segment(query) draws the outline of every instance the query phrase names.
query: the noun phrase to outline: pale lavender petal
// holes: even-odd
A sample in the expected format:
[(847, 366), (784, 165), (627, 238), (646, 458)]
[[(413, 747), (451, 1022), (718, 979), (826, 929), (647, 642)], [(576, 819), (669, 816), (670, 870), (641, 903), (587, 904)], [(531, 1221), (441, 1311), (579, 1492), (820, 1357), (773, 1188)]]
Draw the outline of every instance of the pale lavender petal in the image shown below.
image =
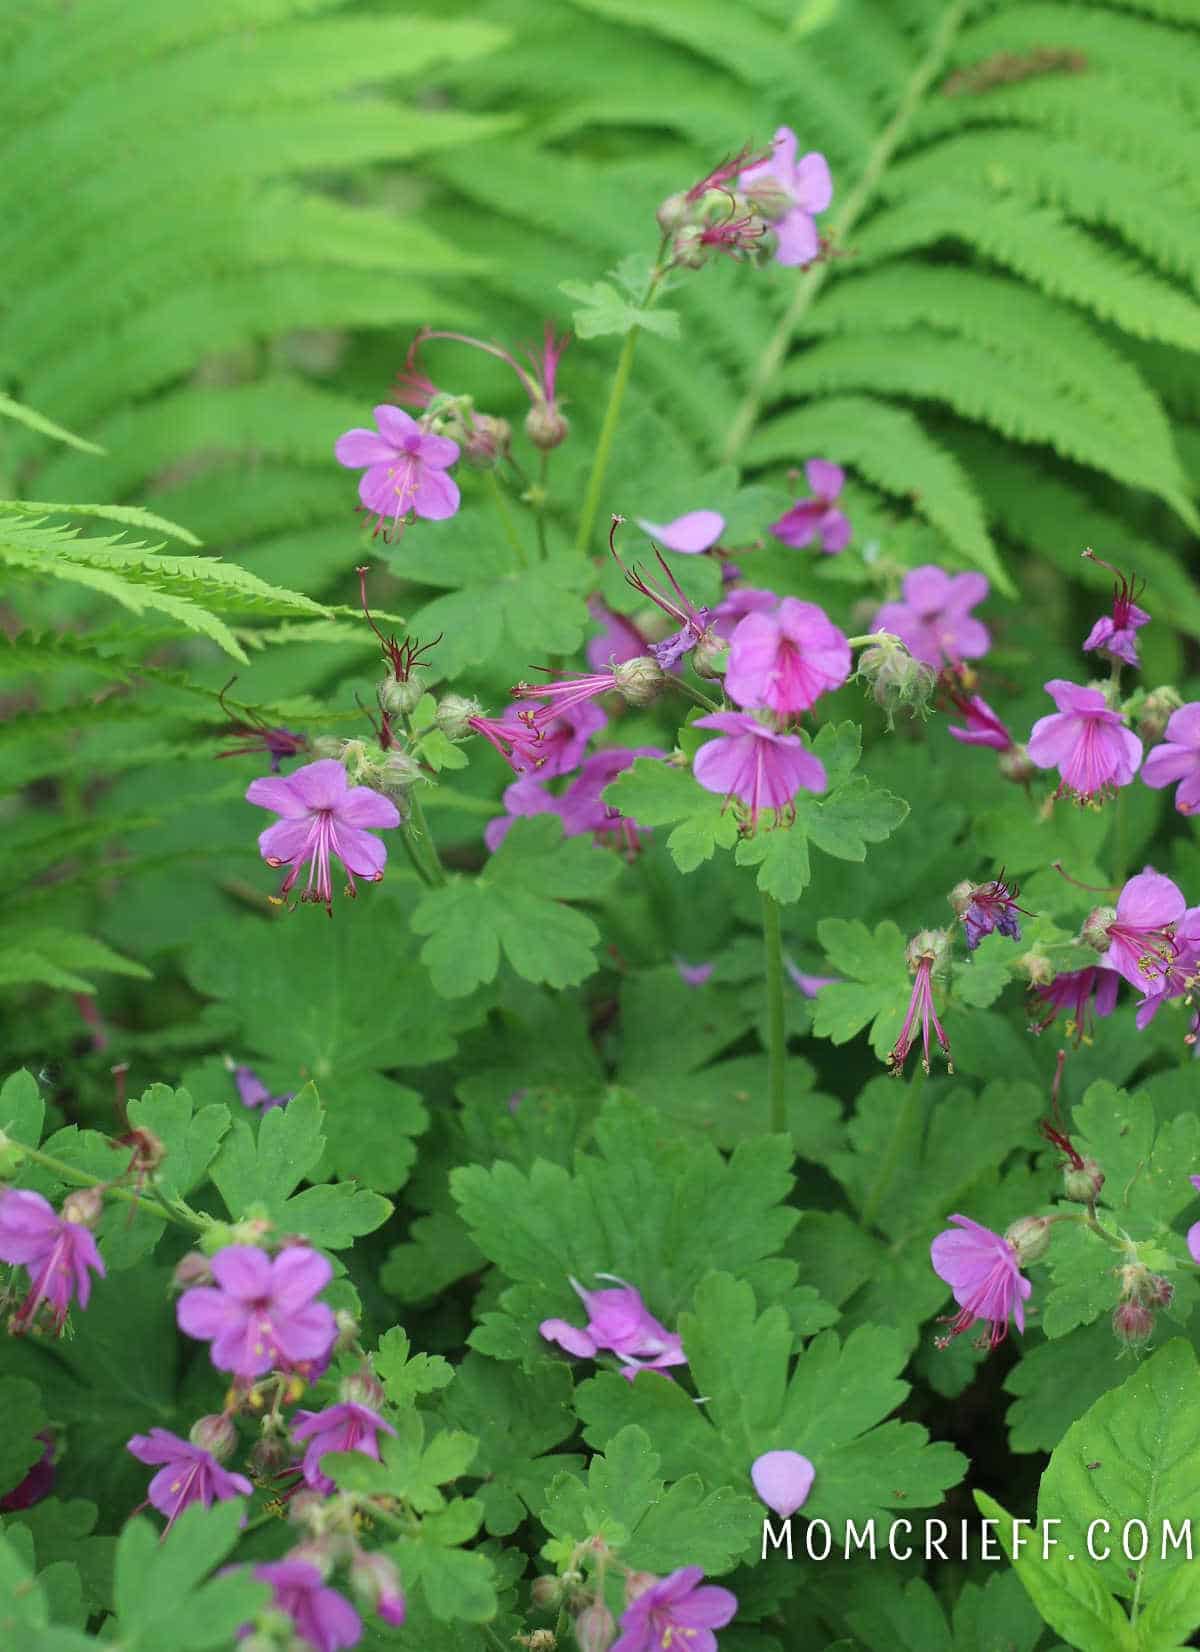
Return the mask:
[(1190, 815), (1200, 810), (1200, 766), (1179, 785), (1175, 798), (1175, 807), (1179, 812)]
[(802, 548), (812, 541), (819, 529), (825, 508), (819, 499), (799, 501), (768, 529), (777, 539), (793, 548)]
[(1057, 767), (1069, 760), (1074, 752), (1080, 736), (1082, 722), (1074, 715), (1054, 712), (1038, 720), (1034, 725), (1027, 743), (1027, 752), (1032, 762), (1039, 768)]
[(826, 210), (831, 203), (833, 190), (832, 178), (825, 156), (819, 152), (810, 152), (802, 156), (795, 167), (794, 182), (797, 204), (809, 214), (817, 214)]
[(292, 1364), (318, 1359), (328, 1353), (337, 1333), (336, 1322), (332, 1311), (325, 1303), (313, 1303), (306, 1307), (272, 1319), (276, 1345), (283, 1358)]
[(667, 549), (686, 554), (696, 554), (706, 550), (716, 543), (725, 527), (725, 519), (717, 512), (703, 509), (687, 513), (665, 524), (657, 524), (638, 518), (638, 525), (651, 537), (660, 541)]
[(811, 459), (805, 465), (805, 475), (812, 492), (827, 501), (832, 501), (841, 491), (844, 485), (845, 475), (844, 470), (833, 462), (821, 459)]
[(814, 1465), (804, 1456), (792, 1450), (774, 1450), (761, 1455), (754, 1461), (750, 1473), (755, 1489), (762, 1501), (782, 1518), (787, 1519), (804, 1504), (810, 1492), (815, 1475)]
[(424, 434), (421, 438), (417, 451), (422, 462), (435, 469), (443, 469), (453, 464), (458, 460), (460, 453), (459, 444), (449, 438), (432, 434)]
[(1129, 879), (1123, 887), (1117, 903), (1117, 918), (1120, 923), (1141, 930), (1155, 929), (1182, 919), (1187, 904), (1181, 892), (1171, 879), (1148, 867), (1142, 872)]
[[(210, 1266), (213, 1277), (228, 1297), (247, 1302), (265, 1298), (272, 1292), (272, 1263), (262, 1250), (253, 1246), (234, 1245), (223, 1248), (213, 1256)], [(180, 1304), (196, 1292), (188, 1291), (181, 1300)], [(199, 1286), (196, 1291), (208, 1289)]]
[(409, 414), (393, 404), (385, 403), (373, 407), (373, 414), (376, 424), (393, 449), (400, 448), (408, 437), (421, 434), (417, 421)]
[(1193, 1260), (1200, 1265), (1200, 1221), (1190, 1227), (1187, 1236), (1187, 1245)]
[(1191, 747), (1166, 742), (1152, 749), (1141, 767), (1141, 778), (1146, 785), (1154, 789), (1158, 789), (1181, 780), (1197, 771), (1200, 755)]
[(702, 1644), (700, 1637), (707, 1630), (723, 1627), (732, 1619), (737, 1609), (737, 1597), (730, 1591), (717, 1585), (707, 1585), (694, 1589), (684, 1598), (676, 1602), (671, 1609), (671, 1616), (675, 1623), (685, 1630), (685, 1645), (694, 1649)]
[(348, 468), (361, 468), (393, 462), (396, 452), (389, 442), (375, 432), (357, 427), (340, 437), (335, 444), (335, 456), (340, 464)]
[(306, 1246), (292, 1245), (279, 1252), (271, 1265), (270, 1278), (270, 1294), (274, 1310), (287, 1314), (303, 1307), (329, 1283), (332, 1277), (332, 1265), (323, 1254)]
[(772, 226), (778, 242), (775, 261), (786, 267), (806, 265), (814, 261), (820, 250), (819, 237), (813, 219), (806, 211), (796, 208)]
[(358, 828), (391, 828), (400, 824), (399, 812), (392, 801), (370, 787), (358, 786), (347, 790), (336, 806), (337, 825)]
[(1190, 702), (1173, 712), (1166, 726), (1166, 736), (1168, 740), (1200, 751), (1200, 702)]
[(852, 526), (847, 516), (839, 510), (834, 509), (827, 511), (822, 519), (821, 528), (821, 540), (822, 550), (827, 554), (837, 554), (846, 548), (852, 538)]
[(253, 780), (249, 785), (245, 795), (248, 802), (275, 812), (288, 819), (306, 818), (310, 811), (309, 806), (293, 788), (291, 779), (283, 777), (264, 777)]
[(259, 834), (258, 843), (263, 860), (288, 864), (302, 858), (313, 837), (313, 822), (311, 814), (306, 814), (301, 820), (280, 820)]
[(544, 1339), (556, 1343), (570, 1353), (579, 1357), (594, 1357), (598, 1350), (596, 1344), (586, 1330), (577, 1327), (562, 1319), (547, 1319), (539, 1324), (539, 1332)]
[(949, 605), (953, 583), (951, 577), (937, 565), (923, 565), (907, 573), (902, 583), (904, 602), (923, 615), (930, 616), (939, 613)]
[(456, 482), (445, 471), (422, 467), (412, 498), (412, 507), (418, 516), (427, 520), (445, 520), (457, 512), (460, 502), (460, 491)]
[(374, 881), (381, 875), (387, 860), (387, 850), (383, 842), (368, 832), (349, 827), (338, 827), (331, 845), (333, 854), (340, 858), (349, 873)]
[(287, 781), (296, 795), (309, 810), (340, 809), (348, 789), (346, 771), (341, 763), (330, 757), (306, 765), (294, 771)]
[(245, 1322), (246, 1312), (239, 1302), (215, 1287), (199, 1286), (186, 1290), (176, 1304), (177, 1324), (187, 1334), (200, 1340), (209, 1340), (225, 1332), (231, 1324), (240, 1325)]

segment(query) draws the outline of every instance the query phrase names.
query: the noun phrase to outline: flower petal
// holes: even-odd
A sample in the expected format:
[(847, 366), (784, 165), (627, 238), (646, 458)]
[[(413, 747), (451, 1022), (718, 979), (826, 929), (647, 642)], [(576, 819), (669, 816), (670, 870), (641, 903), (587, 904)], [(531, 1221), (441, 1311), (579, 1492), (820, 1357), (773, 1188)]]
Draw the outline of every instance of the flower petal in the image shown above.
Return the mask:
[(409, 414), (393, 404), (385, 403), (373, 407), (373, 416), (380, 432), (393, 450), (402, 446), (406, 438), (421, 434), (416, 420)]
[[(233, 1245), (223, 1248), (213, 1256), (210, 1267), (217, 1284), (227, 1296), (240, 1301), (251, 1301), (267, 1297), (271, 1289), (272, 1264), (265, 1252), (254, 1246)], [(181, 1303), (193, 1293), (189, 1292), (181, 1299)]]
[(354, 875), (373, 880), (380, 876), (387, 861), (387, 847), (369, 832), (354, 828), (340, 827), (337, 831), (331, 846), (333, 854), (340, 858), (347, 871)]
[(709, 549), (719, 538), (725, 527), (725, 519), (719, 512), (701, 509), (680, 516), (665, 524), (656, 524), (641, 518), (636, 519), (639, 527), (649, 536), (660, 541), (667, 549), (684, 554), (697, 554)]
[(396, 451), (387, 440), (375, 432), (362, 428), (355, 428), (340, 437), (335, 444), (334, 453), (339, 463), (348, 468), (360, 468), (393, 462)]
[(348, 786), (345, 768), (336, 759), (325, 758), (294, 770), (287, 780), (296, 795), (309, 810), (339, 810), (346, 795)]
[(272, 1263), (269, 1289), (273, 1310), (286, 1315), (307, 1305), (332, 1279), (332, 1266), (323, 1254), (306, 1246), (291, 1245), (279, 1252)]
[(245, 795), (248, 802), (273, 811), (288, 819), (301, 819), (309, 814), (309, 806), (293, 788), (291, 777), (264, 777), (253, 780), (248, 787)]
[(832, 501), (841, 491), (844, 485), (845, 475), (843, 468), (830, 461), (821, 459), (811, 459), (805, 465), (805, 474), (810, 488), (814, 494), (828, 501)]
[(751, 1466), (751, 1478), (755, 1489), (762, 1501), (782, 1518), (787, 1519), (803, 1505), (811, 1489), (815, 1475), (814, 1465), (806, 1457), (792, 1450), (775, 1450), (760, 1455)]
[(460, 502), (460, 491), (455, 481), (443, 470), (427, 468), (423, 466), (417, 479), (412, 498), (412, 506), (418, 517), (428, 520), (445, 520), (457, 512)]
[(369, 787), (358, 786), (349, 789), (337, 804), (336, 813), (339, 827), (387, 829), (400, 825), (399, 811), (391, 800)]

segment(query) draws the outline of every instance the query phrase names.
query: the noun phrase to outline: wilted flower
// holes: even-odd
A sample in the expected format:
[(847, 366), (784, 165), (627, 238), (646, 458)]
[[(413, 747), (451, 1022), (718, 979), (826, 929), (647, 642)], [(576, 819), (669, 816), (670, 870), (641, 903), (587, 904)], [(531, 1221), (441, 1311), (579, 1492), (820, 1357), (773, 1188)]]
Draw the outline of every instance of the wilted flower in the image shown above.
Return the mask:
[(1102, 691), (1055, 678), (1044, 684), (1059, 710), (1036, 721), (1027, 745), (1029, 759), (1039, 768), (1057, 767), (1062, 779), (1056, 795), (1071, 793), (1083, 803), (1131, 781), (1142, 759), (1142, 742), (1124, 725), (1119, 714), (1109, 708)]
[(1009, 886), (1002, 873), (997, 879), (976, 885), (966, 882), (957, 886), (951, 897), (951, 903), (963, 922), (968, 950), (976, 949), (983, 937), (995, 931), (1016, 941), (1020, 941), (1021, 935), (1017, 914), (1023, 911), (1015, 902), (1020, 888), (1015, 884)]
[(621, 1634), (610, 1652), (673, 1652), (686, 1647), (688, 1652), (716, 1652), (717, 1643), (713, 1630), (726, 1626), (737, 1611), (737, 1596), (720, 1586), (702, 1585), (704, 1574), (700, 1566), (690, 1566), (673, 1571), (638, 1594), (624, 1610), (620, 1622)]
[(801, 789), (820, 792), (826, 789), (827, 777), (823, 763), (806, 749), (798, 736), (777, 734), (748, 713), (717, 712), (695, 720), (694, 727), (719, 730), (719, 737), (698, 750), (692, 763), (695, 778), (704, 789), (734, 797), (749, 808), (752, 830), (762, 809), (784, 810)]
[(783, 1519), (788, 1519), (804, 1504), (810, 1492), (815, 1475), (814, 1466), (808, 1458), (792, 1450), (773, 1450), (758, 1456), (751, 1466), (750, 1474), (755, 1490), (762, 1501)]
[(1136, 605), (1134, 598), (1138, 593), (1133, 579), (1119, 574), (1089, 550), (1082, 553), (1086, 558), (1110, 569), (1118, 580), (1114, 586), (1112, 613), (1097, 620), (1083, 645), (1083, 651), (1099, 650), (1135, 668), (1141, 667), (1136, 642), (1136, 631), (1150, 621), (1150, 615)]
[(0, 1260), (25, 1267), (30, 1279), (30, 1290), (8, 1324), (11, 1332), (20, 1334), (30, 1329), (44, 1303), (54, 1334), (61, 1333), (74, 1295), (81, 1308), (87, 1308), (91, 1288), (90, 1269), (105, 1278), (106, 1270), (93, 1237), (86, 1226), (59, 1216), (47, 1200), (34, 1191), (9, 1188), (0, 1191)]
[(921, 1026), (924, 1072), (930, 1072), (930, 1026), (946, 1058), (948, 1069), (953, 1072), (949, 1041), (938, 1019), (934, 1005), (931, 978), (933, 969), (942, 955), (948, 938), (944, 930), (924, 930), (916, 935), (906, 948), (906, 960), (914, 981), (909, 1005), (900, 1035), (888, 1056), (888, 1069), (895, 1075), (901, 1074), (914, 1041), (917, 1023)]
[(569, 1280), (588, 1313), (588, 1324), (582, 1329), (562, 1319), (547, 1319), (539, 1325), (540, 1335), (579, 1357), (594, 1358), (601, 1350), (614, 1352), (622, 1362), (623, 1374), (632, 1377), (640, 1370), (658, 1370), (687, 1363), (678, 1334), (671, 1333), (649, 1313), (638, 1289), (612, 1275), (600, 1273), (595, 1277), (613, 1280), (618, 1288), (588, 1292), (574, 1277)]
[(255, 779), (246, 790), (247, 801), (284, 817), (258, 835), (260, 853), (270, 867), (292, 866), (279, 891), (284, 897), (292, 890), (305, 863), (311, 866), (301, 900), (322, 904), (332, 913), (331, 857), (340, 859), (349, 879), (349, 893), (355, 893), (355, 875), (376, 883), (382, 879), (388, 851), (366, 828), (385, 829), (400, 825), (400, 816), (393, 802), (368, 787), (349, 787), (345, 768), (334, 759), (322, 759), (294, 771), (289, 777)]
[(791, 129), (783, 125), (775, 132), (771, 156), (744, 169), (738, 178), (738, 189), (772, 226), (777, 240), (776, 261), (785, 266), (804, 266), (816, 260), (821, 245), (813, 217), (827, 210), (832, 198), (832, 182), (827, 162), (819, 152), (809, 152), (796, 160), (797, 138)]
[(933, 1269), (950, 1286), (961, 1311), (952, 1321), (949, 1336), (938, 1340), (941, 1347), (980, 1320), (989, 1326), (985, 1345), (995, 1348), (1006, 1337), (1010, 1315), (1020, 1332), (1024, 1330), (1024, 1301), (1030, 1294), (1033, 1286), (1020, 1272), (1016, 1251), (1008, 1239), (957, 1213), (948, 1219), (963, 1231), (946, 1230), (935, 1238), (930, 1249)]
[(376, 519), (376, 532), (385, 520), (398, 527), (411, 514), (428, 520), (442, 520), (455, 514), (461, 501), (458, 486), (446, 472), (459, 458), (459, 444), (428, 432), (406, 412), (386, 402), (372, 409), (378, 432), (356, 427), (338, 439), (334, 450), (337, 461), (347, 468), (365, 468), (358, 490), (363, 507)]
[(143, 1464), (164, 1465), (150, 1481), (147, 1500), (167, 1518), (167, 1532), (184, 1508), (195, 1502), (208, 1509), (214, 1501), (252, 1495), (253, 1486), (244, 1476), (224, 1469), (213, 1453), (160, 1427), (153, 1427), (147, 1435), (135, 1435), (127, 1442), (127, 1450)]
[(1141, 770), (1141, 777), (1145, 784), (1157, 790), (1179, 781), (1175, 797), (1175, 808), (1182, 814), (1189, 815), (1200, 811), (1200, 702), (1190, 702), (1174, 710), (1166, 724), (1166, 741), (1152, 749), (1146, 757)]
[(1042, 1020), (1031, 1025), (1030, 1031), (1040, 1033), (1055, 1020), (1060, 1010), (1068, 1009), (1072, 1012), (1068, 1024), (1068, 1033), (1074, 1033), (1076, 1043), (1090, 1035), (1089, 1003), (1096, 1018), (1106, 1018), (1114, 1010), (1121, 977), (1105, 964), (1059, 974), (1049, 984), (1035, 984), (1033, 991), (1050, 1009)]
[(943, 675), (943, 683), (950, 698), (964, 721), (965, 727), (948, 726), (949, 735), (962, 743), (989, 747), (1003, 753), (1015, 749), (1015, 743), (1005, 724), (980, 696), (964, 694), (958, 687), (951, 674), (947, 673)]
[(893, 632), (904, 641), (913, 655), (936, 669), (966, 659), (982, 657), (988, 650), (991, 638), (985, 626), (968, 611), (988, 596), (988, 582), (982, 574), (971, 572), (950, 575), (936, 565), (924, 565), (907, 573), (902, 582), (902, 599), (881, 606), (871, 630)]
[(211, 1358), (216, 1369), (232, 1371), (239, 1381), (248, 1382), (277, 1366), (327, 1359), (337, 1335), (332, 1309), (314, 1299), (332, 1278), (332, 1267), (322, 1254), (302, 1246), (289, 1246), (272, 1258), (253, 1246), (229, 1246), (214, 1254), (211, 1265), (215, 1286), (199, 1286), (183, 1292), (176, 1305), (178, 1325), (188, 1335), (212, 1342)]
[(517, 376), (530, 399), (530, 409), (525, 421), (525, 432), (532, 444), (546, 452), (561, 444), (570, 430), (557, 397), (557, 369), (563, 353), (570, 341), (570, 333), (556, 339), (551, 323), (547, 322), (544, 328), (543, 344), (540, 350), (530, 345), (522, 346), (528, 367), (503, 346), (452, 331), (423, 329), (417, 334), (413, 348), (430, 339), (453, 340), (481, 350), (504, 362)]
[(320, 1570), (310, 1562), (286, 1558), (280, 1561), (256, 1565), (253, 1569), (253, 1577), (272, 1586), (274, 1607), (291, 1617), (297, 1634), (315, 1652), (341, 1652), (356, 1645), (362, 1634), (362, 1622), (355, 1608), (333, 1589), (326, 1587)]
[(852, 529), (849, 520), (835, 503), (844, 486), (845, 474), (841, 467), (827, 460), (813, 459), (805, 464), (805, 473), (813, 497), (796, 502), (770, 529), (776, 538), (790, 547), (802, 548), (818, 537), (821, 551), (830, 555), (840, 553), (850, 543)]
[(240, 743), (216, 755), (220, 758), (235, 756), (264, 754), (269, 757), (271, 774), (279, 774), (282, 760), (300, 753), (308, 748), (308, 739), (303, 735), (285, 728), (271, 726), (253, 708), (246, 708), (241, 719), (228, 709), (224, 696), (237, 678), (232, 678), (216, 696), (229, 721), (226, 733)]
[(739, 706), (767, 708), (781, 715), (793, 715), (809, 709), (820, 696), (841, 686), (849, 677), (851, 657), (847, 639), (818, 605), (786, 596), (774, 614), (751, 613), (742, 619), (732, 635), (725, 675), (726, 692)]

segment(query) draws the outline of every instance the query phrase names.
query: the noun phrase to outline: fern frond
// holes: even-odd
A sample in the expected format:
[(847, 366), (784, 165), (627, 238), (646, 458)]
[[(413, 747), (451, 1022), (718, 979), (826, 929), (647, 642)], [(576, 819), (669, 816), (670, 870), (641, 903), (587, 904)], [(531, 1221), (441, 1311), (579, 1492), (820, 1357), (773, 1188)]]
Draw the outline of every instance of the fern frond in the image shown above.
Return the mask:
[(914, 509), (942, 534), (959, 559), (984, 571), (1003, 591), (1012, 589), (988, 533), (983, 510), (967, 475), (953, 455), (932, 439), (913, 415), (868, 396), (823, 398), (773, 418), (752, 442), (748, 457), (753, 464), (795, 459), (818, 451), (845, 462), (886, 492), (911, 502)]
[(5, 513), (42, 518), (49, 514), (90, 517), (115, 521), (129, 526), (140, 527), (164, 533), (189, 545), (199, 546), (203, 543), (191, 531), (164, 517), (140, 507), (111, 505), (71, 504), (13, 500), (0, 500), (0, 513)]
[(118, 974), (137, 980), (152, 980), (152, 972), (92, 937), (81, 933), (50, 927), (0, 929), (0, 987), (39, 985), (90, 995), (96, 991), (95, 982), (77, 972), (81, 970)]

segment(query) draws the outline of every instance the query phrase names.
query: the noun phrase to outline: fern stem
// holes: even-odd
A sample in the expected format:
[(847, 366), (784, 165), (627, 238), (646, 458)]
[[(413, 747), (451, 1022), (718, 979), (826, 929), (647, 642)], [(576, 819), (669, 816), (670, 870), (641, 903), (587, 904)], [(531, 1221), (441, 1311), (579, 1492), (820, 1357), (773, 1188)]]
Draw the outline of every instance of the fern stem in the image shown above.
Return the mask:
[[(951, 0), (942, 16), (926, 54), (910, 78), (892, 118), (873, 147), (862, 176), (832, 224), (832, 236), (839, 244), (850, 234), (870, 202), (884, 172), (898, 148), (930, 84), (940, 72), (967, 11), (967, 0)], [(734, 418), (721, 455), (722, 463), (733, 462), (754, 428), (769, 389), (786, 356), (794, 330), (825, 283), (832, 267), (828, 261), (811, 265), (798, 282), (790, 304), (758, 360), (746, 394)]]
[(781, 927), (779, 906), (771, 895), (763, 891), (761, 895), (768, 1033), (768, 1070), (769, 1126), (772, 1133), (786, 1134), (788, 1130), (786, 1099), (786, 1044)]
[(488, 470), (487, 477), (494, 504), (502, 525), (505, 536), (518, 561), (518, 565), (523, 569), (528, 568), (528, 558), (518, 535), (502, 491), (494, 470)]
[(613, 382), (585, 495), (574, 548), (581, 554), (586, 554), (590, 544), (622, 404), (631, 373), (640, 328), (635, 325), (626, 333)]

